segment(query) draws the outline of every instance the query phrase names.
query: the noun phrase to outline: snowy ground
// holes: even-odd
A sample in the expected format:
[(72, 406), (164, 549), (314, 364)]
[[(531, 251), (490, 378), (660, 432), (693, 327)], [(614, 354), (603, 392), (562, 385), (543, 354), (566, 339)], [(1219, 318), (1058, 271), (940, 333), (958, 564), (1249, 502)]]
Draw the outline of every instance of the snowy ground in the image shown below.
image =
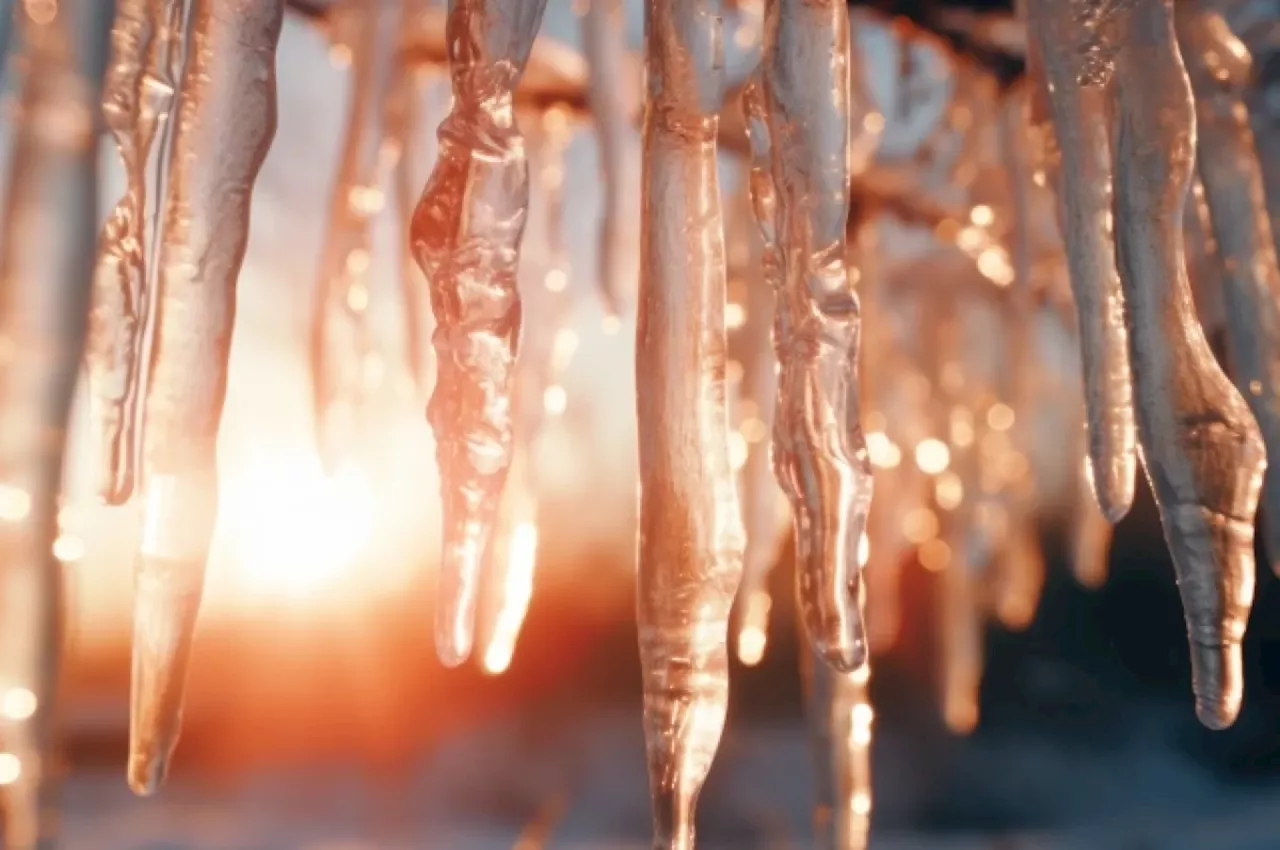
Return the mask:
[[(67, 790), (64, 832), (67, 850), (457, 850), (645, 850), (648, 831), (646, 784), (637, 718), (619, 713), (576, 725), (577, 737), (530, 733), (515, 722), (484, 729), (425, 756), (415, 776), (394, 790), (378, 789), (344, 768), (298, 776), (262, 776), (230, 790), (215, 791), (179, 781), (155, 800), (134, 800), (124, 787), (122, 776), (103, 771), (74, 773)], [(1280, 809), (1280, 787), (1271, 784), (1226, 786), (1170, 747), (1156, 746), (1166, 719), (1157, 711), (1146, 730), (1120, 746), (1069, 751), (1026, 736), (947, 744), (889, 732), (878, 741), (877, 803), (882, 813), (872, 847), (887, 850), (1270, 850), (1280, 845), (1274, 814)], [(730, 736), (701, 801), (701, 849), (808, 848), (809, 763), (803, 739), (795, 728), (762, 726)], [(965, 827), (956, 811), (995, 822), (1022, 816), (1027, 829)], [(921, 748), (940, 748), (932, 765), (918, 755)]]

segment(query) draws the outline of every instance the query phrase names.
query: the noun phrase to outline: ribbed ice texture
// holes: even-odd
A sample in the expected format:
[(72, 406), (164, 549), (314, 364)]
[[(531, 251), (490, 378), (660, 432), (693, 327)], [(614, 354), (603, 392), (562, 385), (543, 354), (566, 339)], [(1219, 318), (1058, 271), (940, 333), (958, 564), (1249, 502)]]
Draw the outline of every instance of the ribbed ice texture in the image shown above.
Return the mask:
[(516, 275), (529, 198), (529, 181), (524, 142), (516, 126), (512, 95), (526, 64), (541, 22), (546, 0), (450, 0), (447, 31), (454, 104), (438, 130), (439, 156), (415, 211), (411, 229), (411, 248), (427, 279), (437, 327), (432, 340), (437, 356), (437, 379), (427, 413), (435, 433), (442, 492), (442, 550), (436, 620), (437, 651), (446, 665), (460, 665), (472, 648), (480, 568), (486, 556), (512, 453), (511, 386), (521, 315)]
[(819, 850), (864, 850), (868, 847), (872, 802), (872, 776), (871, 753), (873, 711), (867, 697), (870, 667), (866, 664), (850, 673), (838, 673), (816, 658), (809, 647), (802, 642), (800, 662), (805, 689), (806, 719), (816, 772), (816, 796), (813, 821), (815, 847)]
[(801, 614), (812, 644), (826, 662), (847, 673), (862, 664), (866, 653), (857, 551), (870, 506), (872, 478), (858, 412), (859, 303), (846, 274), (846, 230), (852, 162), (849, 120), (850, 92), (850, 46), (848, 12), (843, 1), (774, 0), (766, 4), (763, 51), (758, 91), (746, 98), (749, 111), (764, 115), (748, 122), (753, 132), (767, 131), (776, 199), (775, 222), (781, 273), (775, 343), (780, 367), (777, 409), (773, 426), (775, 470), (791, 500), (797, 531), (797, 578)]
[[(1253, 520), (1266, 461), (1258, 429), (1248, 407), (1215, 362), (1197, 318), (1187, 280), (1182, 235), (1183, 212), (1192, 169), (1196, 137), (1194, 108), (1187, 76), (1175, 41), (1171, 5), (1163, 0), (1133, 0), (1107, 4), (1085, 26), (1064, 12), (1079, 5), (1033, 0), (1028, 4), (1030, 25), (1044, 54), (1058, 134), (1065, 155), (1083, 126), (1106, 129), (1113, 164), (1116, 257), (1123, 288), (1139, 435), (1145, 464), (1175, 564), (1192, 648), (1192, 674), (1198, 716), (1211, 728), (1228, 726), (1238, 713), (1242, 691), (1240, 642), (1254, 591)], [(1086, 106), (1069, 108), (1081, 90), (1091, 94)], [(1085, 183), (1064, 173), (1064, 185)]]
[(1028, 71), (1033, 80), (1031, 119), (1038, 128), (1042, 150), (1038, 152), (1059, 197), (1058, 216), (1076, 308), (1084, 382), (1090, 453), (1096, 471), (1095, 492), (1100, 508), (1111, 522), (1120, 521), (1133, 501), (1136, 465), (1133, 393), (1121, 286), (1116, 268), (1112, 204), (1112, 171), (1105, 114), (1106, 94), (1100, 82), (1114, 49), (1100, 45), (1097, 19), (1117, 0), (1025, 0), (1028, 13)]
[(603, 213), (600, 228), (598, 279), (606, 313), (614, 317), (622, 314), (633, 297), (636, 253), (633, 205), (637, 173), (632, 124), (635, 112), (626, 65), (628, 57), (622, 0), (589, 0), (583, 18), (583, 48), (589, 70), (588, 101), (596, 127), (603, 184)]
[[(1270, 458), (1280, 457), (1280, 274), (1263, 181), (1244, 98), (1251, 74), (1250, 55), (1242, 42), (1233, 35), (1213, 4), (1204, 0), (1181, 0), (1175, 5), (1177, 34), (1195, 97), (1197, 125), (1197, 171), (1202, 182), (1220, 262), (1230, 367), (1235, 384), (1256, 416)], [(1274, 467), (1265, 474), (1263, 524), (1266, 553), (1274, 570), (1280, 571), (1280, 468)]]
[(717, 0), (647, 0), (645, 46), (647, 86), (643, 138), (641, 218), (641, 279), (638, 312), (636, 371), (641, 496), (637, 604), (644, 691), (644, 721), (655, 830), (653, 846), (665, 850), (692, 850), (696, 800), (717, 749), (727, 710), (728, 686), (727, 632), (729, 611), (741, 578), (743, 533), (728, 452), (725, 389), (725, 259), (716, 156), (718, 112), (724, 93), (721, 5)]
[(323, 461), (331, 471), (350, 459), (357, 441), (367, 384), (364, 368), (372, 350), (367, 318), (371, 295), (369, 268), (372, 243), (372, 224), (385, 202), (381, 165), (385, 101), (392, 77), (400, 18), (393, 3), (369, 3), (364, 0), (340, 0), (332, 16), (337, 36), (347, 42), (351, 53), (345, 135), (331, 195), (327, 230), (322, 249), (311, 324), (311, 368), (318, 441)]
[(235, 308), (236, 283), (247, 246), (252, 188), (275, 133), (276, 118), (275, 51), (282, 23), (283, 0), (193, 0), (189, 57), (183, 76), (169, 169), (156, 293), (156, 332), (146, 399), (142, 470), (144, 525), (136, 572), (129, 784), (139, 794), (154, 793), (162, 783), (179, 731), (183, 688), (215, 518), (217, 498), (216, 445), (224, 399)]
[(52, 849), (57, 841), (57, 766), (54, 762), (56, 698), (63, 634), (63, 569), (53, 554), (63, 462), (65, 433), (84, 344), (92, 278), (97, 180), (97, 114), (113, 7), (99, 0), (63, 0), (56, 8), (24, 3), (17, 13), (24, 73), (12, 122), (13, 140), (0, 238), (0, 332), (5, 355), (0, 363), (0, 694), (22, 689), (35, 699), (30, 717), (5, 719), (0, 730), (4, 750), (19, 760), (20, 774), (3, 789), (5, 847), (14, 850)]

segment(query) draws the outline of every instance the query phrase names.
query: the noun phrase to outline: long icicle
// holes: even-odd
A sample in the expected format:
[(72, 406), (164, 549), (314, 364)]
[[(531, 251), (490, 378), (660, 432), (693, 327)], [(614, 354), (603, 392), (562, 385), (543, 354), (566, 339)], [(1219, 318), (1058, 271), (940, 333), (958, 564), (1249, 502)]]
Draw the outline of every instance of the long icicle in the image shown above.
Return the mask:
[(788, 315), (776, 340), (780, 368), (777, 410), (774, 423), (774, 462), (784, 489), (791, 496), (797, 536), (797, 582), (803, 620), (816, 651), (837, 669), (848, 673), (862, 664), (866, 653), (862, 606), (863, 587), (855, 556), (871, 501), (872, 475), (858, 414), (859, 303), (846, 274), (846, 234), (852, 164), (849, 121), (851, 47), (847, 6), (834, 0), (771, 0), (766, 4), (760, 90), (771, 137), (773, 178), (777, 191), (777, 227), (784, 282), (777, 311)]
[(183, 691), (217, 508), (216, 443), (225, 395), (237, 282), (247, 245), (251, 191), (276, 130), (275, 52), (283, 19), (283, 0), (194, 0), (190, 54), (183, 76), (168, 177), (163, 236), (157, 280), (156, 330), (145, 409), (142, 478), (144, 502), (143, 533), (136, 571), (129, 783), (137, 794), (153, 794), (163, 782), (179, 732)]
[(524, 142), (515, 123), (513, 99), (541, 22), (546, 0), (451, 0), (446, 25), (454, 103), (438, 132), (439, 156), (415, 211), (411, 229), (411, 248), (427, 279), (437, 327), (432, 340), (437, 356), (437, 381), (427, 412), (435, 433), (443, 503), (442, 550), (436, 620), (437, 651), (445, 665), (456, 666), (468, 658), (473, 642), (480, 571), (488, 550), (512, 454), (511, 390), (521, 311), (515, 278), (529, 199), (529, 179)]
[(381, 120), (392, 75), (395, 43), (400, 17), (392, 4), (347, 0), (335, 12), (351, 40), (352, 67), (344, 143), (332, 191), (327, 234), (322, 251), (311, 328), (311, 364), (318, 442), (322, 459), (331, 472), (350, 460), (358, 439), (365, 394), (365, 367), (371, 344), (367, 315), (370, 303), (369, 270), (373, 220), (383, 207), (385, 194), (381, 179), (382, 127)]
[(0, 364), (0, 690), (7, 710), (2, 735), (13, 781), (3, 788), (5, 848), (51, 850), (57, 834), (57, 700), (64, 625), (63, 568), (53, 553), (67, 427), (84, 344), (92, 278), (97, 182), (97, 114), (114, 4), (100, 0), (66, 0), (53, 7), (22, 3), (19, 20), (23, 73), (11, 155), (0, 259), (0, 334), (6, 354)]
[(582, 23), (584, 52), (589, 70), (587, 97), (596, 129), (603, 182), (603, 213), (601, 221), (600, 256), (597, 274), (607, 316), (617, 318), (626, 310), (634, 291), (635, 251), (632, 209), (634, 184), (637, 178), (632, 123), (635, 111), (626, 72), (628, 56), (622, 0), (588, 0)]
[(717, 0), (648, 0), (645, 39), (647, 89), (643, 133), (641, 268), (636, 361), (640, 483), (640, 525), (638, 587), (639, 640), (645, 699), (644, 718), (655, 832), (652, 846), (666, 850), (693, 850), (696, 800), (716, 752), (727, 712), (728, 688), (727, 618), (741, 578), (743, 534), (728, 450), (728, 423), (725, 390), (725, 256), (716, 158), (719, 111), (724, 92), (721, 2)]
[(544, 111), (523, 115), (535, 129), (527, 131), (537, 193), (532, 195), (542, 207), (543, 265), (538, 275), (525, 278), (521, 301), (529, 313), (516, 366), (512, 399), (513, 423), (513, 454), (493, 551), (487, 562), (483, 609), (492, 609), (493, 617), (481, 661), (486, 672), (500, 673), (508, 666), (528, 610), (537, 555), (539, 485), (536, 452), (546, 419), (560, 414), (566, 398), (558, 380), (576, 345), (576, 338), (566, 324), (568, 274), (563, 229), (565, 154), (572, 133), (565, 108), (553, 105)]
[(1193, 164), (1196, 128), (1191, 92), (1174, 36), (1170, 2), (1139, 0), (1115, 16), (1116, 41), (1123, 46), (1116, 56), (1110, 142), (1116, 170), (1117, 257), (1132, 334), (1129, 341), (1135, 388), (1139, 439), (1178, 577), (1192, 651), (1192, 674), (1198, 717), (1211, 728), (1230, 726), (1238, 713), (1242, 696), (1241, 643), (1254, 591), (1253, 523), (1266, 461), (1258, 427), (1243, 399), (1218, 367), (1196, 317), (1186, 275), (1182, 236), (1183, 211)]
[(1105, 516), (1113, 523), (1124, 517), (1132, 503), (1135, 485), (1136, 459), (1133, 395), (1122, 291), (1116, 267), (1112, 203), (1112, 168), (1103, 113), (1103, 93), (1078, 67), (1080, 54), (1060, 48), (1057, 24), (1081, 19), (1076, 29), (1091, 27), (1090, 9), (1107, 5), (1112, 0), (1024, 0), (1028, 10), (1028, 72), (1033, 81), (1030, 118), (1039, 131), (1042, 158), (1059, 199), (1058, 216), (1076, 308), (1085, 391), (1090, 456), (1095, 470), (1095, 495)]
[(183, 0), (120, 0), (112, 33), (112, 52), (104, 87), (103, 112), (124, 164), (126, 189), (104, 224), (99, 239), (87, 354), (91, 395), (91, 433), (99, 440), (98, 492), (108, 504), (122, 504), (132, 496), (136, 478), (139, 400), (145, 331), (149, 302), (148, 281), (155, 271), (147, 269), (147, 169), (157, 132), (167, 120), (175, 97), (175, 69), (182, 47)]
[[(1233, 379), (1258, 421), (1270, 458), (1280, 458), (1280, 274), (1263, 181), (1244, 97), (1250, 81), (1250, 56), (1244, 45), (1233, 35), (1219, 12), (1204, 0), (1180, 0), (1175, 5), (1175, 20), (1182, 53), (1195, 97), (1197, 125), (1197, 171), (1202, 182), (1220, 262), (1226, 320), (1226, 339)], [(1280, 464), (1275, 464), (1265, 473), (1263, 527), (1266, 552), (1273, 569), (1280, 574)]]
[(869, 837), (872, 803), (872, 777), (871, 754), (873, 711), (867, 694), (871, 667), (867, 663), (850, 673), (837, 673), (815, 656), (802, 638), (800, 659), (809, 739), (816, 770), (816, 796), (813, 821), (815, 845), (820, 850), (867, 850)]
[(737, 607), (737, 656), (747, 666), (758, 663), (767, 644), (769, 615), (772, 603), (767, 579), (778, 556), (779, 537), (778, 482), (772, 472), (769, 443), (764, 439), (774, 420), (777, 388), (777, 368), (771, 341), (773, 325), (779, 318), (775, 312), (775, 294), (781, 291), (781, 267), (776, 238), (776, 201), (771, 172), (770, 141), (758, 84), (752, 83), (743, 94), (743, 110), (748, 123), (751, 158), (746, 178), (757, 236), (750, 241), (746, 336), (743, 370), (745, 393), (755, 406), (755, 414), (761, 426), (758, 440), (749, 443), (747, 460), (740, 474), (745, 527), (744, 572)]
[[(1117, 262), (1123, 289), (1138, 426), (1143, 458), (1175, 565), (1192, 651), (1192, 681), (1198, 717), (1210, 728), (1222, 728), (1234, 722), (1242, 697), (1241, 641), (1254, 590), (1253, 521), (1266, 462), (1258, 428), (1243, 399), (1217, 365), (1196, 316), (1186, 276), (1182, 225), (1196, 142), (1194, 109), (1188, 78), (1176, 45), (1171, 5), (1167, 0), (1134, 0), (1128, 3), (1058, 3), (1051, 0), (1028, 0), (1028, 23), (1045, 58), (1059, 139), (1079, 139), (1085, 123), (1109, 128), (1109, 147), (1115, 168), (1114, 205)], [(1090, 93), (1090, 108), (1078, 112), (1066, 107), (1085, 89)]]

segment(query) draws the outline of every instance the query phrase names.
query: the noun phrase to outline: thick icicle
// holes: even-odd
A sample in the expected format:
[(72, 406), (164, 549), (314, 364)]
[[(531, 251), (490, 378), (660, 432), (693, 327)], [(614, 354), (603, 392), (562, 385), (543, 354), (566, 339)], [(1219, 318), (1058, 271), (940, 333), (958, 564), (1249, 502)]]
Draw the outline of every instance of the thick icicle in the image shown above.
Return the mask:
[[(1216, 364), (1197, 318), (1187, 282), (1181, 229), (1195, 146), (1195, 117), (1190, 88), (1174, 36), (1171, 4), (1164, 0), (1133, 0), (1125, 4), (1029, 0), (1029, 22), (1046, 58), (1059, 138), (1070, 140), (1084, 123), (1109, 128), (1111, 159), (1115, 165), (1114, 212), (1117, 258), (1126, 310), (1139, 439), (1177, 573), (1191, 643), (1193, 684), (1199, 718), (1210, 728), (1229, 726), (1239, 710), (1242, 688), (1240, 643), (1254, 590), (1253, 522), (1265, 461), (1263, 445), (1249, 408)], [(1068, 107), (1085, 91), (1093, 101), (1084, 113)], [(1064, 173), (1064, 184), (1082, 185), (1087, 181)], [(1078, 139), (1063, 146), (1065, 156)]]
[(146, 399), (142, 473), (144, 524), (135, 584), (132, 708), (128, 780), (135, 793), (152, 794), (162, 784), (179, 731), (182, 697), (217, 505), (216, 442), (224, 399), (235, 307), (235, 288), (247, 245), (251, 191), (276, 129), (275, 51), (282, 23), (283, 0), (194, 0), (190, 51), (183, 77), (170, 163), (156, 296), (156, 338)]
[(148, 310), (147, 229), (146, 225), (147, 191), (146, 173), (157, 131), (167, 120), (173, 104), (178, 61), (182, 50), (183, 0), (120, 0), (112, 33), (112, 52), (104, 87), (103, 112), (125, 166), (126, 190), (104, 223), (99, 240), (87, 355), (91, 396), (91, 433), (100, 441), (98, 491), (108, 504), (122, 504), (132, 496), (136, 476), (139, 400), (145, 330)]
[[(1263, 181), (1244, 98), (1251, 77), (1250, 56), (1243, 43), (1233, 35), (1219, 12), (1207, 0), (1180, 0), (1174, 5), (1179, 41), (1195, 98), (1197, 135), (1197, 171), (1202, 182), (1220, 262), (1226, 322), (1226, 339), (1233, 379), (1257, 420), (1270, 458), (1280, 458), (1280, 275)], [(1280, 572), (1280, 463), (1265, 473), (1263, 525), (1266, 552), (1274, 570)]]
[(641, 264), (636, 363), (640, 485), (638, 616), (645, 699), (645, 726), (655, 831), (653, 847), (668, 850), (692, 850), (696, 800), (716, 752), (726, 715), (728, 694), (727, 618), (741, 578), (743, 533), (728, 453), (725, 390), (725, 262), (716, 156), (719, 109), (724, 93), (721, 3), (716, 0), (647, 0), (645, 41), (647, 88), (643, 135)]
[(864, 593), (855, 554), (866, 524), (872, 489), (871, 471), (858, 414), (859, 303), (846, 274), (846, 233), (852, 164), (849, 121), (851, 49), (847, 6), (834, 0), (773, 0), (766, 4), (760, 92), (771, 141), (773, 179), (777, 192), (776, 225), (783, 280), (777, 312), (786, 314), (775, 341), (780, 366), (778, 400), (774, 424), (774, 462), (785, 492), (791, 497), (797, 535), (797, 578), (802, 617), (815, 650), (836, 669), (849, 672), (861, 665), (867, 655), (861, 606)]
[[(1090, 453), (1097, 474), (1094, 488), (1101, 510), (1113, 523), (1125, 516), (1133, 500), (1136, 460), (1132, 385), (1122, 291), (1116, 268), (1112, 218), (1111, 165), (1106, 126), (1106, 96), (1099, 84), (1100, 65), (1107, 63), (1096, 43), (1096, 18), (1113, 0), (1026, 0), (1029, 43), (1028, 70), (1036, 82), (1031, 105), (1032, 120), (1040, 131), (1041, 154), (1059, 198), (1058, 214), (1076, 307), (1089, 429)], [(1080, 33), (1078, 44), (1061, 37), (1068, 32)]]
[(1, 731), (11, 782), (3, 788), (5, 847), (14, 850), (46, 850), (56, 844), (57, 821), (56, 707), (64, 624), (63, 569), (54, 552), (66, 430), (84, 344), (92, 278), (97, 180), (97, 110), (114, 4), (100, 0), (65, 0), (54, 7), (22, 3), (18, 19), (23, 66), (5, 202), (0, 257), (0, 337), (5, 355), (0, 365), (0, 690), (6, 710)]
[(805, 687), (806, 719), (816, 772), (816, 796), (813, 821), (815, 845), (820, 850), (865, 850), (868, 844), (872, 803), (872, 779), (871, 752), (873, 711), (868, 698), (869, 663), (849, 673), (837, 673), (815, 656), (802, 638), (800, 663)]
[(438, 159), (415, 210), (411, 231), (412, 250), (427, 279), (437, 327), (432, 339), (437, 357), (437, 379), (427, 413), (435, 433), (443, 503), (442, 552), (436, 620), (437, 652), (446, 665), (459, 665), (471, 652), (480, 569), (487, 553), (512, 453), (511, 386), (521, 315), (516, 275), (529, 198), (529, 181), (524, 142), (515, 123), (513, 92), (525, 67), (541, 21), (546, 0), (451, 0), (446, 28), (454, 102), (438, 133)]
[(609, 316), (618, 317), (633, 296), (636, 252), (632, 207), (634, 185), (637, 181), (632, 122), (635, 111), (626, 72), (628, 57), (622, 0), (588, 0), (582, 23), (584, 52), (589, 70), (587, 99), (596, 126), (604, 194), (598, 277), (605, 308)]
[(370, 299), (369, 273), (373, 220), (382, 209), (385, 197), (381, 176), (383, 127), (381, 121), (392, 73), (399, 16), (393, 4), (346, 0), (336, 8), (337, 23), (350, 42), (352, 61), (345, 138), (331, 198), (327, 235), (323, 245), (311, 325), (311, 366), (318, 439), (322, 459), (331, 471), (349, 460), (358, 437), (366, 387), (365, 368), (371, 349), (367, 317)]
[(1131, 329), (1130, 352), (1134, 375), (1138, 429), (1144, 458), (1176, 568), (1191, 642), (1193, 683), (1201, 722), (1217, 729), (1231, 724), (1238, 712), (1242, 693), (1241, 642), (1254, 589), (1253, 521), (1266, 460), (1258, 428), (1245, 403), (1216, 364), (1195, 314), (1185, 272), (1181, 227), (1195, 144), (1195, 117), (1188, 82), (1174, 37), (1170, 3), (1142, 0), (1114, 17), (1115, 37), (1125, 47), (1116, 56), (1112, 113), (1112, 152), (1116, 163), (1115, 214), (1117, 225), (1117, 254)]

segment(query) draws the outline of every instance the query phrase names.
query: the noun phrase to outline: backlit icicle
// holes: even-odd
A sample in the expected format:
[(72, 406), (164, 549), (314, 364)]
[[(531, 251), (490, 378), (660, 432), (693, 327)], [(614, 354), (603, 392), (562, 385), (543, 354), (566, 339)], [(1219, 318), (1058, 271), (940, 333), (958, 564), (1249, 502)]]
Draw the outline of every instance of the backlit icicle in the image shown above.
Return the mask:
[[(1101, 511), (1114, 523), (1125, 515), (1133, 501), (1136, 461), (1132, 384), (1122, 290), (1116, 269), (1111, 186), (1112, 169), (1106, 123), (1106, 93), (1098, 81), (1107, 63), (1097, 46), (1096, 19), (1110, 0), (1026, 0), (1028, 35), (1028, 70), (1034, 81), (1030, 108), (1042, 151), (1037, 151), (1059, 196), (1058, 218), (1065, 246), (1071, 286), (1075, 300), (1084, 381), (1091, 457), (1096, 471), (1095, 491)], [(1068, 43), (1059, 27), (1073, 27), (1080, 43)]]
[(806, 719), (816, 772), (816, 796), (813, 821), (815, 845), (820, 850), (864, 850), (868, 845), (872, 799), (872, 777), (871, 754), (873, 711), (868, 698), (869, 665), (865, 664), (850, 673), (838, 673), (816, 658), (802, 638), (800, 663), (805, 689)]
[[(1243, 43), (1232, 34), (1219, 12), (1207, 0), (1179, 0), (1174, 7), (1180, 45), (1195, 97), (1197, 126), (1197, 168), (1211, 217), (1223, 285), (1227, 345), (1232, 377), (1256, 417), (1270, 458), (1280, 458), (1280, 276), (1262, 176), (1244, 98), (1251, 76), (1250, 56)], [(1275, 464), (1264, 476), (1263, 526), (1266, 552), (1274, 570), (1280, 571), (1280, 464)]]
[(978, 585), (978, 573), (983, 565), (973, 559), (980, 556), (948, 519), (948, 529), (942, 537), (928, 542), (921, 548), (921, 559), (930, 569), (941, 569), (941, 580), (936, 591), (939, 610), (937, 633), (939, 652), (940, 693), (944, 723), (955, 734), (967, 734), (975, 728), (979, 718), (979, 693), (984, 667), (984, 621)]
[[(1171, 4), (1162, 0), (1135, 0), (1125, 5), (1030, 1), (1029, 22), (1046, 57), (1057, 129), (1065, 158), (1073, 126), (1109, 127), (1111, 157), (1115, 167), (1114, 207), (1117, 257), (1128, 321), (1139, 440), (1177, 573), (1191, 643), (1193, 686), (1199, 718), (1213, 729), (1230, 725), (1239, 710), (1242, 689), (1240, 644), (1254, 589), (1253, 520), (1266, 461), (1258, 428), (1243, 399), (1216, 364), (1195, 313), (1184, 267), (1182, 224), (1195, 147), (1195, 117), (1190, 88), (1174, 36)], [(1088, 110), (1071, 112), (1067, 100), (1085, 90), (1091, 95)], [(1064, 172), (1064, 185), (1085, 182)], [(1074, 14), (1082, 4), (1089, 14)]]
[(383, 127), (381, 122), (393, 69), (399, 18), (394, 4), (343, 0), (334, 13), (341, 36), (348, 39), (351, 52), (350, 86), (346, 118), (345, 137), (331, 197), (327, 235), (323, 244), (311, 326), (311, 368), (318, 439), (322, 459), (331, 472), (344, 462), (350, 462), (358, 437), (367, 386), (365, 366), (373, 351), (368, 326), (372, 222), (384, 205), (385, 193), (381, 178)]
[[(759, 662), (767, 645), (769, 617), (772, 604), (768, 578), (778, 557), (781, 537), (778, 482), (773, 474), (767, 437), (772, 424), (776, 399), (777, 373), (772, 341), (774, 314), (774, 295), (781, 283), (773, 223), (773, 200), (766, 132), (753, 128), (750, 137), (755, 153), (747, 177), (750, 198), (752, 226), (758, 231), (750, 239), (746, 267), (742, 270), (746, 280), (746, 324), (742, 329), (743, 397), (750, 402), (750, 415), (744, 417), (738, 429), (748, 448), (745, 464), (740, 472), (742, 502), (746, 540), (743, 579), (736, 611), (736, 644), (739, 661), (749, 666)], [(758, 98), (749, 109), (747, 121), (760, 121)]]
[(576, 334), (566, 326), (568, 274), (562, 229), (565, 167), (564, 153), (569, 139), (568, 115), (555, 105), (544, 112), (527, 116), (538, 128), (529, 133), (538, 192), (534, 196), (542, 205), (541, 223), (544, 229), (540, 250), (545, 253), (540, 275), (525, 279), (521, 300), (527, 313), (512, 397), (513, 425), (513, 450), (495, 548), (487, 562), (487, 577), (480, 584), (495, 618), (481, 662), (490, 673), (502, 672), (508, 664), (531, 601), (532, 580), (536, 561), (537, 522), (539, 489), (536, 471), (536, 449), (546, 419), (561, 414), (567, 401), (563, 387), (556, 382), (576, 347)]
[(530, 194), (524, 142), (515, 123), (513, 96), (538, 32), (546, 0), (451, 0), (446, 31), (454, 104), (438, 130), (439, 155), (415, 211), (411, 229), (411, 248), (427, 279), (436, 326), (433, 339), (437, 360), (437, 379), (427, 412), (435, 434), (442, 491), (442, 549), (436, 619), (437, 651), (443, 662), (454, 667), (466, 659), (472, 648), (480, 571), (488, 550), (512, 452), (511, 390), (521, 311), (515, 278)]
[(174, 99), (177, 69), (182, 49), (183, 0), (119, 0), (112, 35), (112, 50), (104, 86), (103, 113), (124, 164), (126, 189), (104, 224), (99, 239), (87, 357), (91, 397), (91, 432), (99, 441), (97, 491), (108, 504), (122, 504), (132, 496), (136, 475), (139, 401), (145, 326), (148, 311), (147, 226), (147, 168), (158, 129), (167, 121)]
[(866, 651), (861, 602), (864, 593), (856, 560), (857, 545), (865, 529), (872, 488), (871, 471), (858, 414), (859, 303), (846, 274), (846, 236), (852, 158), (849, 121), (851, 89), (848, 9), (842, 1), (771, 0), (766, 6), (760, 89), (771, 145), (773, 179), (777, 190), (777, 234), (783, 281), (777, 312), (786, 314), (775, 341), (780, 366), (777, 410), (774, 423), (774, 463), (792, 502), (797, 534), (797, 577), (801, 614), (814, 649), (838, 670), (851, 671), (864, 662)]
[(721, 4), (715, 0), (648, 0), (645, 41), (647, 88), (643, 135), (641, 278), (638, 311), (636, 366), (640, 485), (638, 592), (639, 639), (644, 689), (644, 721), (654, 820), (654, 849), (693, 849), (695, 804), (719, 743), (727, 710), (728, 688), (727, 617), (741, 578), (743, 533), (728, 452), (725, 386), (725, 260), (716, 156), (719, 108), (724, 95)]
[[(419, 189), (417, 171), (423, 126), (424, 72), (410, 68), (401, 68), (387, 95), (384, 122), (387, 141), (395, 146), (397, 154), (392, 171), (391, 188), (394, 194), (400, 247), (399, 278), (404, 324), (406, 365), (416, 398), (426, 399), (432, 382), (430, 339), (431, 312), (420, 272), (409, 249), (412, 216)], [(406, 0), (402, 14), (408, 16), (414, 9), (416, 0)]]
[(64, 625), (63, 570), (54, 553), (66, 429), (84, 344), (93, 264), (97, 174), (97, 108), (114, 4), (100, 0), (64, 0), (55, 6), (22, 3), (17, 19), (24, 72), (20, 79), (0, 245), (0, 337), (5, 355), (0, 362), (0, 692), (6, 708), (0, 731), (7, 757), (17, 761), (5, 769), (12, 781), (3, 787), (5, 847), (11, 850), (46, 850), (55, 846), (57, 829), (56, 707)]
[(625, 311), (633, 293), (636, 258), (634, 218), (632, 205), (637, 175), (632, 124), (635, 111), (627, 71), (628, 51), (626, 41), (624, 10), (622, 0), (588, 0), (582, 22), (584, 54), (589, 67), (588, 102), (596, 128), (603, 181), (603, 215), (601, 220), (600, 259), (597, 275), (607, 315), (616, 317)]
[(1196, 312), (1207, 339), (1213, 340), (1216, 335), (1221, 333), (1226, 323), (1223, 272), (1217, 244), (1212, 234), (1212, 224), (1203, 185), (1199, 179), (1194, 179), (1184, 209), (1183, 223), (1186, 264)]
[(137, 794), (151, 794), (162, 784), (179, 731), (183, 690), (217, 507), (216, 443), (225, 394), (236, 299), (235, 291), (248, 240), (252, 188), (274, 135), (276, 122), (275, 51), (282, 23), (283, 0), (193, 0), (191, 41), (174, 132), (157, 280), (156, 337), (146, 401), (142, 465), (143, 531), (135, 583), (132, 708), (128, 781)]
[(999, 115), (1000, 154), (1005, 161), (1013, 231), (1010, 238), (1015, 278), (1004, 303), (1001, 376), (1007, 404), (998, 402), (987, 408), (983, 425), (994, 441), (1002, 444), (1000, 485), (1010, 522), (1010, 535), (996, 562), (999, 584), (996, 614), (1003, 624), (1016, 631), (1027, 627), (1034, 616), (1044, 581), (1045, 565), (1034, 514), (1036, 483), (1027, 457), (1034, 439), (1033, 428), (1038, 401), (1037, 386), (1042, 376), (1037, 329), (1039, 317), (1034, 288), (1031, 226), (1032, 222), (1033, 165), (1027, 153), (1028, 104), (1021, 89), (1008, 94)]
[(1101, 513), (1092, 496), (1092, 474), (1091, 463), (1086, 451), (1082, 451), (1080, 461), (1081, 468), (1076, 478), (1078, 484), (1069, 527), (1069, 547), (1070, 567), (1074, 577), (1079, 584), (1088, 589), (1099, 589), (1105, 582), (1108, 574), (1110, 549), (1113, 530), (1111, 525)]

